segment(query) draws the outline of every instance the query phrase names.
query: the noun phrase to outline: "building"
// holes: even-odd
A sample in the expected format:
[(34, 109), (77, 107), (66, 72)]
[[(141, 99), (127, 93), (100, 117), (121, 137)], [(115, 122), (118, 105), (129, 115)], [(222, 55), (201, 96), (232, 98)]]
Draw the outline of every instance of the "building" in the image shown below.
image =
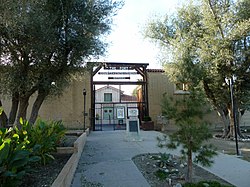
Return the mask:
[(137, 108), (137, 98), (134, 96), (127, 95), (121, 90), (112, 86), (107, 85), (96, 90), (95, 93), (95, 122), (97, 130), (99, 126), (108, 125), (115, 127), (117, 126), (115, 125), (121, 125), (125, 126), (128, 112), (129, 107), (130, 108)]
[[(62, 120), (67, 128), (79, 129), (83, 128), (84, 118), (84, 111), (86, 117), (86, 127), (91, 127), (92, 121), (95, 120), (96, 124), (117, 124), (121, 123), (124, 124), (130, 107), (136, 107), (140, 108), (143, 103), (140, 99), (145, 95), (141, 94), (142, 90), (142, 85), (138, 86), (139, 93), (137, 102), (134, 97), (126, 95), (119, 89), (119, 85), (113, 86), (107, 84), (94, 90), (95, 95), (91, 95), (93, 87), (91, 79), (92, 74), (86, 72), (83, 76), (73, 79), (71, 84), (60, 97), (50, 97), (46, 100), (44, 102), (39, 112), (39, 116), (43, 119), (48, 120)], [(165, 123), (167, 122), (162, 119), (161, 107), (162, 100), (164, 92), (173, 97), (182, 97), (185, 93), (185, 89), (187, 85), (171, 83), (163, 70), (157, 69), (146, 69), (147, 79), (146, 83), (147, 85), (147, 94), (148, 114), (156, 124), (154, 125)], [(206, 117), (215, 127), (221, 124), (220, 119), (216, 113), (214, 111)], [(1, 97), (4, 109), (7, 115), (8, 115), (11, 105), (11, 98)], [(250, 116), (248, 111), (241, 120), (241, 125), (246, 126), (250, 125)], [(27, 114), (29, 119), (29, 114), (33, 103), (35, 99), (35, 94), (30, 100)], [(168, 123), (166, 127), (168, 129), (174, 128), (174, 124)], [(83, 93), (83, 89), (86, 89), (86, 100), (84, 100)], [(92, 106), (91, 98), (96, 102), (93, 108)], [(84, 101), (86, 105), (86, 112), (84, 109)], [(141, 110), (143, 114), (143, 109)]]

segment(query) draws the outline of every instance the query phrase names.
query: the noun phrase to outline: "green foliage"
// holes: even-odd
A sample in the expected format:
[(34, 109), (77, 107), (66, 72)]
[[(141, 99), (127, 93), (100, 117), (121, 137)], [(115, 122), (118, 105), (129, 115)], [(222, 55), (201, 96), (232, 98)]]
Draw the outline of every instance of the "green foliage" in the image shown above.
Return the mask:
[[(166, 71), (169, 77), (173, 82), (190, 83), (194, 86), (199, 86), (204, 90), (206, 99), (207, 97), (214, 108), (215, 108), (223, 119), (228, 116), (228, 111), (231, 110), (231, 103), (229, 91), (229, 87), (226, 83), (225, 79), (235, 75), (237, 78), (234, 85), (237, 112), (246, 110), (250, 108), (249, 59), (250, 41), (249, 43), (250, 31), (250, 22), (249, 15), (250, 5), (249, 0), (235, 1), (230, 0), (226, 1), (201, 0), (194, 4), (190, 4), (179, 9), (175, 15), (166, 15), (165, 19), (158, 19), (150, 21), (145, 30), (145, 36), (161, 46), (163, 48), (162, 52), (162, 61), (165, 65)], [(223, 123), (228, 123), (225, 119)], [(171, 54), (165, 52), (169, 51)]]
[(40, 157), (34, 156), (32, 155), (32, 151), (28, 149), (27, 148), (29, 143), (28, 138), (28, 136), (25, 130), (19, 130), (16, 128), (8, 128), (10, 129), (5, 128), (1, 128), (0, 131), (0, 184), (4, 186), (17, 186), (20, 182), (21, 178), (28, 172), (31, 170), (29, 163), (36, 162), (40, 160)]
[[(0, 74), (5, 76), (0, 76), (0, 87), (1, 93), (12, 95), (15, 93), (19, 94), (19, 100), (26, 100), (25, 104), (19, 106), (17, 118), (26, 116), (27, 99), (38, 90), (38, 96), (39, 104), (34, 105), (34, 112), (32, 108), (32, 122), (34, 122), (39, 109), (43, 101), (47, 96), (61, 94), (65, 87), (69, 85), (73, 75), (79, 72), (83, 72), (87, 71), (86, 64), (87, 59), (91, 59), (98, 58), (106, 52), (107, 44), (104, 39), (106, 35), (110, 32), (112, 24), (112, 18), (122, 6), (123, 2), (108, 0), (93, 0), (89, 1), (69, 0), (52, 1), (46, 0), (38, 1), (28, 0), (16, 2), (12, 1), (0, 2), (0, 58), (5, 60), (0, 60)], [(55, 82), (56, 87), (50, 83)]]
[[(192, 154), (197, 153), (195, 161), (200, 163), (205, 166), (211, 165), (212, 161), (211, 159), (216, 153), (212, 145), (203, 145), (205, 141), (212, 137), (208, 127), (208, 123), (203, 121), (203, 117), (206, 112), (204, 108), (204, 104), (205, 102), (199, 92), (195, 91), (191, 91), (190, 95), (186, 95), (179, 99), (171, 99), (166, 95), (164, 96), (162, 110), (163, 108), (163, 114), (169, 119), (174, 120), (176, 125), (178, 126), (178, 130), (169, 136), (169, 140), (166, 135), (162, 137), (158, 137), (158, 145), (161, 147), (167, 147), (171, 149), (176, 149), (181, 144), (181, 155), (183, 159), (188, 159), (188, 165), (191, 167), (189, 164), (192, 163)], [(192, 176), (189, 172), (187, 176)]]
[(157, 177), (161, 180), (166, 180), (166, 178), (167, 178), (169, 174), (163, 170), (159, 169), (154, 173), (156, 177)]
[(33, 171), (31, 167), (32, 163), (40, 161), (44, 164), (54, 157), (50, 154), (55, 151), (57, 145), (61, 140), (65, 133), (65, 129), (61, 121), (45, 122), (41, 120), (38, 120), (37, 124), (34, 126), (30, 124), (26, 121), (20, 118), (20, 128), (15, 127), (7, 129), (8, 128), (0, 128), (0, 133), (0, 186), (16, 186), (20, 183), (23, 176), (27, 173)]
[(154, 156), (156, 155), (152, 156), (153, 161), (154, 160), (159, 160), (160, 162), (159, 161), (160, 165), (163, 165), (169, 162), (170, 154), (164, 153), (158, 153), (161, 155), (157, 156)]
[(144, 116), (143, 121), (152, 121), (151, 117), (149, 116)]
[[(162, 168), (167, 165), (168, 165), (169, 161), (170, 163), (170, 157), (171, 159), (170, 154), (164, 153), (160, 153), (160, 156), (157, 156), (157, 160), (159, 160), (159, 162), (158, 163), (160, 168)], [(155, 159), (154, 156), (153, 159)], [(168, 173), (170, 173), (169, 171)]]
[(40, 119), (38, 120), (37, 120), (36, 124), (32, 126), (29, 133), (30, 137), (29, 139), (30, 141), (30, 145), (29, 143), (30, 148), (35, 148), (33, 154), (41, 157), (42, 159), (41, 160), (44, 165), (50, 160), (55, 158), (51, 154), (56, 151), (56, 148), (64, 136), (66, 130), (62, 123), (62, 121), (57, 121), (45, 122)]
[(210, 144), (208, 145), (202, 145), (197, 152), (197, 154), (194, 161), (197, 163), (201, 163), (201, 165), (208, 167), (210, 167), (213, 163), (212, 157), (218, 154), (214, 151), (216, 149)]

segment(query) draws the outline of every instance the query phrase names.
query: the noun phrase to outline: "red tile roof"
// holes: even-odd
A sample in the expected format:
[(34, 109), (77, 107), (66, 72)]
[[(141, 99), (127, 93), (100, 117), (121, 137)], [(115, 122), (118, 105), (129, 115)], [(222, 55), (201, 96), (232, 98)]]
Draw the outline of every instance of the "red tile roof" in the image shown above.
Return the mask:
[(121, 101), (135, 101), (136, 103), (137, 99), (137, 98), (138, 97), (129, 95), (123, 94), (121, 96)]

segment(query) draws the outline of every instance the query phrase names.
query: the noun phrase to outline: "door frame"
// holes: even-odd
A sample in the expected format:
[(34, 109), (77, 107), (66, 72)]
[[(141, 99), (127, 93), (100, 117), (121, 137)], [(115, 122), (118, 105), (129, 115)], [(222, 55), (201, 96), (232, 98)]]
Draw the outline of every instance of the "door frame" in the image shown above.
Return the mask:
[[(144, 117), (142, 116), (147, 116), (149, 115), (148, 94), (148, 77), (146, 68), (150, 64), (146, 63), (126, 63), (106, 62), (100, 62), (96, 68), (96, 65), (94, 70), (93, 63), (90, 62), (90, 68), (92, 65), (91, 75), (91, 79), (90, 83), (91, 89), (90, 87), (91, 93), (91, 112), (90, 116), (91, 124), (91, 128), (94, 132), (95, 130), (95, 85), (141, 85), (142, 87), (142, 101), (136, 103), (141, 106), (139, 108), (140, 118)], [(115, 70), (119, 71), (128, 70), (135, 70), (138, 74), (142, 76), (142, 80), (134, 81), (113, 81), (115, 80), (109, 81), (94, 81), (93, 78), (103, 67), (105, 71), (106, 70)]]

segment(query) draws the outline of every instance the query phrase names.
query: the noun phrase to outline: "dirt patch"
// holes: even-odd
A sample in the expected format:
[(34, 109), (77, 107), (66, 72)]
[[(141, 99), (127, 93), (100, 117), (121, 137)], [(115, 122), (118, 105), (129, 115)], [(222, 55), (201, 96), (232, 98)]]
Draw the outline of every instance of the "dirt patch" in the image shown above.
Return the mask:
[(44, 166), (36, 164), (31, 167), (35, 170), (30, 174), (26, 175), (21, 186), (24, 187), (42, 187), (51, 186), (54, 181), (64, 166), (67, 162), (71, 155), (72, 154), (56, 154), (55, 156), (54, 154), (55, 160), (52, 160), (51, 162)]
[[(24, 187), (44, 187), (51, 186), (54, 181), (63, 168), (66, 163), (71, 156), (71, 154), (55, 154), (57, 153), (53, 154), (55, 160), (51, 160), (49, 163), (44, 166), (37, 163), (31, 167), (35, 171), (29, 174), (27, 174), (24, 178), (21, 186)], [(59, 146), (62, 147), (73, 147), (75, 142), (79, 136), (75, 135), (66, 135), (62, 142), (61, 142)]]
[[(233, 140), (224, 139), (218, 138), (215, 137), (216, 133), (213, 138), (208, 141), (213, 144), (217, 149), (218, 152), (231, 155), (236, 155), (236, 142)], [(238, 141), (238, 148), (241, 156), (243, 156), (240, 158), (250, 162), (250, 142), (248, 141), (242, 142), (244, 141)], [(248, 136), (250, 135), (248, 134), (244, 134)]]
[[(187, 164), (179, 159), (179, 157), (172, 155), (166, 154), (154, 153), (152, 154), (144, 154), (136, 156), (132, 159), (136, 165), (148, 182), (152, 187), (168, 187), (178, 184), (176, 183), (184, 184), (187, 171)], [(193, 169), (193, 182), (197, 182), (206, 180), (207, 181), (216, 181), (220, 183), (225, 185), (232, 186), (232, 185), (216, 176), (209, 172), (194, 164)]]
[[(219, 138), (215, 137), (223, 134), (220, 132), (214, 131), (213, 136), (208, 142), (209, 143), (211, 143), (215, 147), (217, 151), (224, 154), (235, 155), (236, 155), (236, 143), (234, 140)], [(250, 141), (238, 141), (238, 147), (241, 157), (240, 158), (250, 162)], [(175, 131), (165, 131), (164, 133), (168, 135), (172, 134)], [(247, 132), (242, 134), (246, 137), (250, 137), (250, 132)]]

